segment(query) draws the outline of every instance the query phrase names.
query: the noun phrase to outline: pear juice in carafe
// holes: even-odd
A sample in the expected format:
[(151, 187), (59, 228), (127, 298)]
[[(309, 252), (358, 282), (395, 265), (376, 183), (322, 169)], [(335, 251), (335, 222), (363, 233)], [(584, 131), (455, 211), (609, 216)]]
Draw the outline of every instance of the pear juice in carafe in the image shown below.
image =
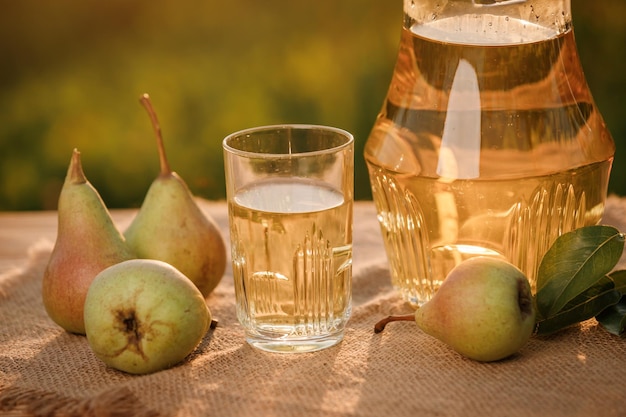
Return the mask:
[(485, 13), (455, 15), (417, 24), (407, 14), (405, 20), (398, 57), (388, 94), (365, 147), (365, 157), (394, 285), (411, 304), (420, 305), (430, 299), (451, 269), (463, 260), (480, 255), (506, 258), (525, 272), (533, 285), (541, 258), (560, 234), (587, 225), (596, 224), (602, 216), (615, 146), (588, 89), (578, 57), (571, 24), (545, 27), (518, 17)]

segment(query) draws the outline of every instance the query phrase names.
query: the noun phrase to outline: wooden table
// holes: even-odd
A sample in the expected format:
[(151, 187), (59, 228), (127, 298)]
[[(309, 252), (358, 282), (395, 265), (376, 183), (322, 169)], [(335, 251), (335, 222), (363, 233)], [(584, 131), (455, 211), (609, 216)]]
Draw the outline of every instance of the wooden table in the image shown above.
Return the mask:
[[(391, 415), (395, 417), (434, 416), (626, 416), (626, 399), (622, 382), (626, 363), (626, 340), (608, 334), (592, 320), (549, 337), (534, 337), (518, 354), (502, 362), (484, 364), (465, 359), (409, 322), (390, 324), (382, 334), (373, 334), (373, 324), (384, 316), (410, 311), (390, 285), (388, 268), (373, 203), (360, 201), (355, 208), (353, 287), (353, 313), (342, 344), (316, 353), (293, 355), (268, 354), (248, 347), (235, 313), (232, 274), (229, 267), (221, 283), (206, 301), (220, 325), (209, 333), (197, 351), (182, 365), (146, 376), (131, 376), (105, 367), (93, 355), (84, 337), (66, 333), (47, 318), (39, 292), (42, 271), (56, 234), (56, 212), (0, 213), (0, 398), (0, 414), (32, 415), (62, 411), (68, 415), (131, 413), (136, 415), (287, 416), (302, 417), (326, 415), (333, 417)], [(609, 200), (605, 222), (626, 230), (626, 201), (615, 197)], [(202, 209), (214, 218), (227, 238), (227, 214), (224, 202), (202, 202)], [(114, 220), (122, 230), (132, 218), (134, 210), (112, 210)]]

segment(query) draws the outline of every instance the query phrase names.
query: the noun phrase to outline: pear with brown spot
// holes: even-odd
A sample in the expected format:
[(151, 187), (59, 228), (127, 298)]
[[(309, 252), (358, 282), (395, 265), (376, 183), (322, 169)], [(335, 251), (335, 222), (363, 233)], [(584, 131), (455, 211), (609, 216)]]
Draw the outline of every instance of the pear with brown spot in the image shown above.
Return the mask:
[(136, 259), (120, 263), (104, 270), (95, 278), (88, 291), (84, 308), (84, 318), (87, 340), (95, 355), (110, 367), (132, 374), (146, 374), (169, 368), (183, 361), (199, 344), (211, 325), (211, 313), (202, 294), (192, 282), (174, 267), (162, 261), (142, 259)]

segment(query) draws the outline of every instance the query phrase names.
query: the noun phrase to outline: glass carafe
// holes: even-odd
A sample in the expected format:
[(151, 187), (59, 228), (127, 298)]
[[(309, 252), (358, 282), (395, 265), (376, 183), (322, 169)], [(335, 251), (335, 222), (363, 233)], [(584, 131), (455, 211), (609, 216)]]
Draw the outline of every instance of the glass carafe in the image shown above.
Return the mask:
[(460, 262), (475, 255), (504, 257), (524, 271), (533, 285), (540, 260), (556, 238), (563, 233), (599, 221), (603, 213), (615, 145), (589, 91), (578, 56), (572, 26), (570, 0), (405, 0), (403, 25), (397, 61), (387, 96), (366, 144), (365, 157), (394, 285), (415, 307), (430, 299), (451, 269)]

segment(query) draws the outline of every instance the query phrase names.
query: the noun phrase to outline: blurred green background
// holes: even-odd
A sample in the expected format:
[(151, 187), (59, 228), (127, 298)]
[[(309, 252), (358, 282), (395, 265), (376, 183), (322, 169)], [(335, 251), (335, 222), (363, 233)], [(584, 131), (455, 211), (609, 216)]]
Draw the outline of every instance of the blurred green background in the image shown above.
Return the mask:
[[(320, 123), (348, 129), (356, 136), (356, 198), (371, 198), (362, 152), (367, 136), (385, 96), (395, 61), (402, 19), (402, 2), (385, 0), (249, 1), (181, 0), (177, 1), (117, 0), (22, 0), (3, 3), (0, 19), (0, 210), (27, 210), (54, 209), (73, 147), (80, 149), (85, 172), (110, 208), (139, 206), (159, 167), (154, 136), (147, 114), (137, 101), (142, 93), (149, 92), (160, 120), (171, 165), (197, 195), (211, 199), (225, 198), (221, 139), (230, 132), (257, 125), (280, 123)], [(620, 168), (626, 152), (626, 120), (623, 102), (626, 91), (626, 24), (626, 3), (622, 0), (593, 1), (572, 0), (575, 32), (585, 72), (596, 101), (618, 146), (609, 188), (612, 193), (626, 196), (626, 179)]]

